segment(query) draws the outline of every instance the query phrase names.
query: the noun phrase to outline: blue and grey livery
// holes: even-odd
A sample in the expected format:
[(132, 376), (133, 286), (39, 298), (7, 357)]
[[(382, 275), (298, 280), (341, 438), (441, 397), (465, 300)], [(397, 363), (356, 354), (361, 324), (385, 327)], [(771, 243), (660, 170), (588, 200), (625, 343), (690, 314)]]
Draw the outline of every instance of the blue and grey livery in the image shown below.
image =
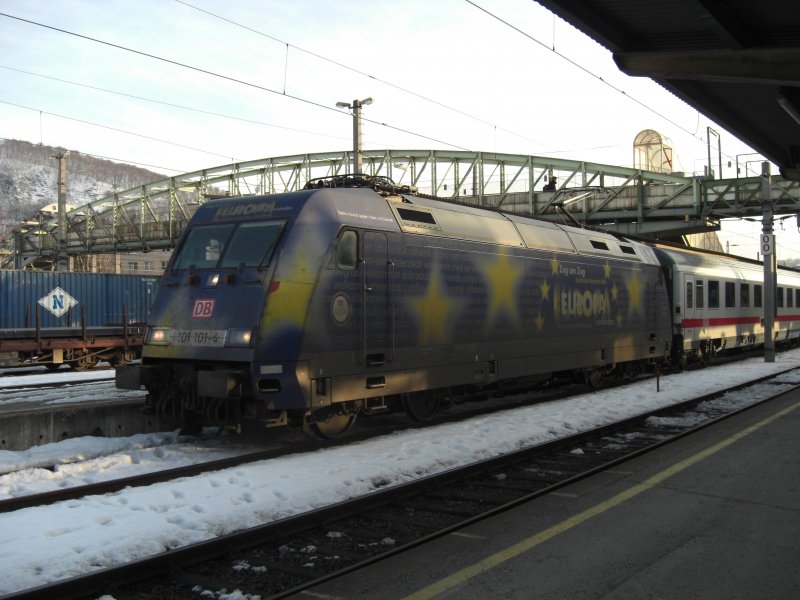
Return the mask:
[(674, 341), (673, 290), (667, 287), (668, 265), (660, 248), (612, 235), (424, 197), (376, 178), (349, 177), (320, 180), (299, 192), (207, 202), (194, 215), (164, 275), (152, 310), (141, 365), (117, 370), (119, 387), (149, 389), (148, 406), (187, 425), (215, 424), (235, 428), (296, 424), (329, 436), (346, 429), (360, 412), (405, 409), (414, 419), (427, 419), (446, 403), (564, 376), (579, 377), (594, 385), (611, 372), (629, 375), (669, 358)]

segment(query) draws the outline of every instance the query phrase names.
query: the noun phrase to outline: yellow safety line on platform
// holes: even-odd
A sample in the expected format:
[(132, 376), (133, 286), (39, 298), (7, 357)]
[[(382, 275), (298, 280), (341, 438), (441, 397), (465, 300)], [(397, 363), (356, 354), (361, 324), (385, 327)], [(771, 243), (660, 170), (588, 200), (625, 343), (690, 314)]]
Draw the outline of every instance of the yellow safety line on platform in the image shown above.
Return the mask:
[(577, 526), (586, 521), (611, 509), (660, 484), (667, 479), (677, 474), (724, 449), (741, 439), (791, 412), (800, 406), (799, 402), (787, 408), (678, 463), (621, 493), (549, 528), (492, 555), (426, 587), (405, 597), (403, 600), (426, 600), (462, 584), (472, 578), (497, 566)]

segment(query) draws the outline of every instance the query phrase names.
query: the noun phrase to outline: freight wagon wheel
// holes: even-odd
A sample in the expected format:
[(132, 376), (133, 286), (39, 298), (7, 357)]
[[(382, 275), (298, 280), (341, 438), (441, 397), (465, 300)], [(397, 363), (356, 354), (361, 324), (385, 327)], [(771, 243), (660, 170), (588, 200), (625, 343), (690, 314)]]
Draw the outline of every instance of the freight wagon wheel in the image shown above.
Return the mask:
[(77, 357), (77, 359), (69, 364), (74, 370), (79, 372), (87, 370), (92, 368), (97, 365), (99, 361), (99, 356), (92, 354), (85, 354)]
[(131, 350), (124, 350), (124, 351), (113, 353), (107, 360), (110, 365), (115, 368), (126, 364), (130, 362), (136, 358), (136, 353)]
[[(352, 426), (356, 419), (358, 412), (340, 412), (335, 409), (315, 411), (314, 416), (314, 420), (310, 424), (310, 429), (314, 431), (318, 436), (328, 439), (332, 439), (340, 435), (346, 431)], [(308, 421), (304, 429), (308, 429)]]
[(402, 403), (405, 410), (410, 417), (416, 421), (426, 421), (432, 418), (439, 408), (441, 401), (441, 395), (434, 390), (426, 390), (418, 392), (408, 393), (402, 395)]

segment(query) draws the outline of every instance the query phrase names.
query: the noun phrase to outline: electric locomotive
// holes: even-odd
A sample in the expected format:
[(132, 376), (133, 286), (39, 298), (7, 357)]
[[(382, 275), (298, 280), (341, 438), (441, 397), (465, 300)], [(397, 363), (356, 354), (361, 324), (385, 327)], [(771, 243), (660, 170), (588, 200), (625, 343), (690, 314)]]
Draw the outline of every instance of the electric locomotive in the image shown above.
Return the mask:
[(325, 436), (334, 436), (350, 426), (358, 414), (403, 409), (414, 419), (426, 420), (446, 403), (561, 376), (579, 377), (594, 385), (612, 371), (630, 375), (668, 356), (672, 339), (669, 294), (658, 258), (653, 247), (617, 236), (424, 197), (379, 178), (356, 176), (312, 181), (304, 191), (212, 201), (200, 207), (187, 227), (162, 278), (149, 321), (141, 364), (117, 369), (117, 387), (148, 390), (146, 406), (189, 427), (212, 424), (241, 430), (295, 424)]

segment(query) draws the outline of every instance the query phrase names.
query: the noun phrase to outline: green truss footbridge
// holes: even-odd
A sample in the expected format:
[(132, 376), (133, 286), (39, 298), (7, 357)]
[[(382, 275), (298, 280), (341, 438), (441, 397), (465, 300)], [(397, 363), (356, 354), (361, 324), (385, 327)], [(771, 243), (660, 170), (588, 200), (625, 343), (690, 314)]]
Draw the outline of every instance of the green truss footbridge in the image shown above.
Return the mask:
[[(415, 186), (421, 193), (545, 219), (594, 227), (638, 236), (680, 240), (681, 235), (718, 230), (722, 218), (761, 216), (764, 208), (763, 188), (768, 188), (774, 214), (797, 214), (800, 200), (800, 184), (773, 175), (769, 186), (762, 185), (762, 177), (714, 179), (554, 158), (523, 155), (437, 150), (371, 150), (363, 152), (363, 171), (370, 175), (387, 177), (398, 184)], [(173, 248), (197, 207), (212, 198), (272, 194), (302, 189), (311, 178), (348, 174), (352, 167), (352, 152), (343, 151), (275, 157), (224, 165), (171, 177), (80, 204), (67, 211), (65, 238), (67, 254), (74, 256), (118, 252), (146, 251)], [(54, 258), (60, 236), (57, 215), (41, 215), (15, 228), (13, 266), (20, 269), (29, 263)]]

